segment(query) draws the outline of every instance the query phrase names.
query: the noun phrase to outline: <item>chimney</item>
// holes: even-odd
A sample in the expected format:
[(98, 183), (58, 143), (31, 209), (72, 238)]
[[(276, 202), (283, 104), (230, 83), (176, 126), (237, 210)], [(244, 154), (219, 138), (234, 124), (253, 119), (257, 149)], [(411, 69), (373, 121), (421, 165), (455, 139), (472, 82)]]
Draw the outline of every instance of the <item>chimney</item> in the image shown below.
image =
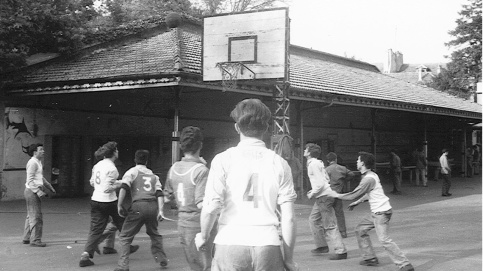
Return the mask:
[(389, 49), (387, 53), (387, 58), (385, 62), (384, 63), (384, 68), (383, 66), (384, 71), (382, 72), (387, 73), (393, 73), (397, 71), (396, 68), (396, 56), (393, 52), (392, 49)]
[(396, 60), (395, 58), (396, 64), (395, 70), (396, 68), (395, 72), (400, 72), (401, 70), (402, 65), (404, 64), (403, 59), (403, 54), (401, 52), (397, 51), (395, 55), (396, 55)]

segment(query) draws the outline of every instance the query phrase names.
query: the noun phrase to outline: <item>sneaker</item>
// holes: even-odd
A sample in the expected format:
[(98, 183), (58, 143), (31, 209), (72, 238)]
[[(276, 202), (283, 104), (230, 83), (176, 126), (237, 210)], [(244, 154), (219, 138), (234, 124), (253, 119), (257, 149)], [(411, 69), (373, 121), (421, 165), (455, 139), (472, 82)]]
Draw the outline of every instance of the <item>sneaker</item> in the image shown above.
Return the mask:
[(166, 260), (162, 260), (160, 263), (161, 268), (163, 269), (167, 268), (168, 264), (168, 260), (164, 259)]
[(360, 261), (359, 263), (360, 265), (369, 266), (375, 266), (379, 264), (378, 259), (376, 258), (371, 258), (373, 259), (368, 259)]
[(113, 248), (108, 247), (104, 247), (103, 250), (103, 254), (117, 254), (117, 250)]
[(23, 240), (22, 243), (25, 244), (30, 244), (30, 240)]
[(399, 271), (414, 271), (414, 267), (410, 264), (406, 265), (402, 267), (399, 268)]
[(347, 238), (347, 233), (345, 232), (340, 232), (342, 238)]
[(130, 254), (134, 253), (139, 249), (139, 245), (131, 245), (130, 248)]
[(46, 243), (42, 243), (41, 241), (35, 241), (31, 243), (30, 242), (30, 246), (35, 247), (46, 247)]
[(91, 266), (95, 264), (89, 259), (89, 253), (85, 252), (84, 251), (81, 255), (81, 259), (79, 263), (79, 266), (82, 267)]
[(327, 246), (323, 247), (321, 247), (311, 250), (312, 254), (317, 254), (315, 255), (326, 253), (330, 252), (329, 251), (329, 247)]
[(340, 260), (347, 259), (347, 253), (342, 253), (344, 254), (336, 254), (330, 257), (329, 260)]

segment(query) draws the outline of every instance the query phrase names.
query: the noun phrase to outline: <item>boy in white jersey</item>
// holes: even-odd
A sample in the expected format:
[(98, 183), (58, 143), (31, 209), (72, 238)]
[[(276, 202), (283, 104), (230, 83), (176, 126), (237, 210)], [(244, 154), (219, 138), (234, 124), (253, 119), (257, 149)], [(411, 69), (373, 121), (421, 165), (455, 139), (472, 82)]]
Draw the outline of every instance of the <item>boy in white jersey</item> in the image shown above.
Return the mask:
[[(135, 154), (135, 160), (136, 166), (128, 170), (124, 175), (122, 181), (121, 189), (119, 193), (118, 210), (119, 215), (123, 217), (127, 216), (119, 236), (122, 249), (118, 263), (118, 267), (114, 271), (129, 271), (129, 265), (130, 246), (135, 236), (140, 230), (142, 226), (145, 226), (146, 232), (149, 236), (151, 240), (151, 251), (155, 260), (163, 269), (167, 266), (168, 260), (164, 251), (162, 237), (158, 231), (158, 220), (162, 221), (164, 218), (163, 205), (164, 207), (164, 197), (159, 179), (151, 170), (146, 167), (150, 153), (146, 150), (137, 150)], [(126, 191), (130, 191), (132, 200), (132, 204), (129, 210), (125, 210), (123, 203), (126, 196)]]
[(118, 157), (117, 143), (112, 141), (105, 144), (96, 151), (95, 157), (104, 157), (104, 159), (95, 164), (93, 168), (90, 183), (94, 188), (90, 203), (91, 207), (91, 219), (90, 228), (87, 241), (79, 263), (80, 267), (90, 266), (95, 264), (88, 258), (93, 258), (95, 250), (98, 250), (98, 244), (107, 225), (110, 216), (118, 229), (122, 228), (124, 220), (117, 212), (117, 202), (116, 189), (120, 187), (121, 183), (117, 179), (119, 174), (114, 162)]
[(338, 194), (335, 192), (330, 196), (344, 200), (356, 200), (349, 205), (349, 210), (351, 210), (360, 203), (365, 201), (369, 201), (371, 214), (365, 217), (356, 227), (356, 236), (363, 259), (359, 264), (367, 266), (374, 266), (379, 263), (372, 246), (368, 232), (372, 229), (376, 229), (376, 233), (383, 246), (389, 255), (391, 259), (401, 271), (414, 271), (413, 267), (409, 262), (405, 255), (387, 234), (389, 224), (392, 214), (392, 208), (389, 202), (389, 198), (385, 195), (378, 176), (372, 169), (375, 163), (375, 158), (371, 153), (363, 152), (359, 152), (357, 163), (357, 169), (361, 172), (362, 176), (360, 184), (351, 192), (344, 194)]
[(24, 228), (23, 244), (29, 244), (34, 247), (44, 247), (47, 245), (41, 241), (43, 229), (43, 221), (41, 209), (41, 198), (46, 195), (47, 189), (56, 194), (55, 190), (52, 186), (43, 176), (43, 168), (41, 160), (44, 155), (44, 149), (42, 144), (33, 144), (28, 147), (28, 153), (31, 157), (26, 166), (26, 171), (27, 175), (24, 194), (26, 200), (27, 210), (27, 215)]
[[(235, 147), (229, 149), (217, 155), (212, 161), (207, 183), (201, 216), (201, 231), (195, 238), (197, 248), (202, 249), (210, 237), (210, 233), (220, 212), (218, 233), (215, 238), (215, 254), (212, 263), (212, 271), (233, 270), (233, 266), (238, 266), (240, 270), (262, 270), (266, 271), (297, 270), (296, 264), (293, 260), (293, 253), (295, 241), (295, 222), (293, 204), (297, 197), (294, 189), (290, 167), (284, 159), (266, 147), (262, 139), (269, 126), (271, 119), (271, 113), (267, 106), (257, 99), (246, 99), (237, 104), (231, 115), (235, 122), (235, 129), (240, 135), (240, 143)], [(283, 248), (282, 254), (280, 237), (278, 233), (279, 221), (276, 214), (278, 204), (281, 210), (281, 228)]]
[(200, 157), (200, 151), (202, 147), (203, 136), (199, 127), (188, 126), (183, 129), (180, 136), (180, 147), (184, 154), (182, 160), (173, 164), (168, 173), (166, 184), (166, 191), (171, 197), (175, 198), (178, 208), (178, 231), (181, 243), (183, 247), (186, 259), (192, 271), (203, 271), (211, 269), (213, 241), (216, 234), (216, 227), (213, 228), (209, 241), (205, 245), (206, 250), (197, 251), (194, 241), (196, 234), (201, 231), (200, 220), (201, 209), (204, 196), (209, 169), (205, 165), (206, 162)]
[(307, 160), (307, 172), (312, 188), (307, 194), (309, 199), (316, 198), (309, 217), (309, 225), (312, 232), (316, 248), (311, 251), (313, 255), (319, 255), (329, 252), (329, 248), (327, 243), (327, 239), (331, 240), (335, 254), (328, 259), (332, 260), (340, 260), (347, 259), (347, 251), (338, 228), (337, 220), (333, 206), (334, 202), (334, 198), (328, 198), (325, 193), (330, 192), (330, 179), (324, 167), (324, 163), (320, 160), (316, 158), (320, 157), (321, 149), (319, 145), (312, 143), (307, 143), (304, 151), (304, 155)]

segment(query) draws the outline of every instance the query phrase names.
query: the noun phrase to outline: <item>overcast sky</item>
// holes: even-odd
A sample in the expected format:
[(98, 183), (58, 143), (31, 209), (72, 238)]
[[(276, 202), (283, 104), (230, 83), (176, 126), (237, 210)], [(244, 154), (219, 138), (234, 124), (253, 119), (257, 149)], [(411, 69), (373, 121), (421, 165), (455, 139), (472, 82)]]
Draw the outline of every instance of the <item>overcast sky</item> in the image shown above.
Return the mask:
[(451, 53), (444, 44), (452, 38), (446, 33), (456, 27), (455, 19), (459, 18), (458, 12), (462, 10), (462, 5), (469, 3), (468, 0), (292, 0), (289, 8), (291, 40), (291, 44), (298, 45), (333, 54), (343, 56), (354, 57), (359, 60), (371, 63), (382, 63), (387, 55), (387, 49), (403, 52), (405, 63), (415, 64), (449, 62), (443, 56)]

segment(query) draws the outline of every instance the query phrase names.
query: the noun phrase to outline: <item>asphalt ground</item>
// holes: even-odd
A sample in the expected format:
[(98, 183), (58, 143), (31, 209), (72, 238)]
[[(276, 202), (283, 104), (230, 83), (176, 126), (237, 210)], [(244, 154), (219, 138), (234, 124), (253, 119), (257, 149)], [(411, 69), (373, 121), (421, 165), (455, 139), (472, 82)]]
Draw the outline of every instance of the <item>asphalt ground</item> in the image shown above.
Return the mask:
[[(482, 179), (480, 175), (472, 178), (452, 177), (451, 197), (441, 197), (441, 181), (428, 181), (429, 187), (417, 187), (404, 180), (402, 188), (403, 195), (393, 195), (387, 192), (391, 191), (392, 186), (389, 182), (383, 181), (384, 190), (390, 198), (394, 213), (390, 223), (389, 235), (406, 254), (416, 270), (444, 271), (449, 270), (482, 271)], [(94, 255), (95, 266), (80, 268), (78, 264), (88, 234), (90, 218), (89, 198), (62, 199), (58, 198), (45, 198), (42, 203), (44, 222), (43, 242), (48, 244), (44, 249), (22, 244), (23, 229), (26, 213), (24, 200), (0, 202), (0, 270), (83, 270), (87, 271), (112, 270), (117, 266), (118, 255)], [(345, 212), (349, 238), (343, 239), (348, 251), (348, 260), (332, 261), (328, 259), (332, 252), (319, 256), (311, 255), (310, 250), (314, 248), (312, 236), (308, 224), (308, 218), (313, 202), (305, 199), (296, 203), (297, 229), (297, 240), (295, 250), (295, 259), (301, 270), (376, 271), (397, 270), (377, 239), (375, 232), (371, 233), (372, 242), (380, 262), (376, 267), (359, 266), (360, 256), (354, 232), (354, 228), (360, 219), (370, 211), (367, 202), (351, 211)], [(164, 238), (164, 247), (170, 260), (168, 270), (189, 270), (177, 235), (176, 222), (165, 221), (159, 224), (159, 229)], [(138, 252), (131, 255), (130, 270), (161, 270), (155, 263), (150, 252), (150, 241), (143, 228), (135, 238), (133, 243), (141, 246)], [(168, 216), (176, 220), (175, 211), (167, 210)], [(344, 202), (346, 207), (350, 202)], [(115, 247), (119, 250), (118, 242)]]

